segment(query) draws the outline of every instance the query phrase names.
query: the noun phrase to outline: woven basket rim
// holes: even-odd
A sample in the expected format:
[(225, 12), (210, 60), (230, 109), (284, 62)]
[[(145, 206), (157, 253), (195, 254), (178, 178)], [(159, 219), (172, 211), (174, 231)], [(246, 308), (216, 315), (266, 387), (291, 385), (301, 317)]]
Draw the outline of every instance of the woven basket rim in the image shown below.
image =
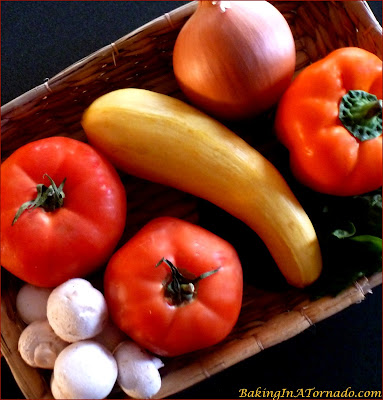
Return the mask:
[[(198, 0), (193, 0), (188, 3), (170, 11), (152, 20), (110, 43), (84, 57), (76, 62), (68, 66), (61, 71), (50, 78), (46, 78), (43, 83), (31, 89), (1, 106), (1, 113), (6, 114), (15, 107), (27, 103), (37, 97), (48, 95), (60, 81), (77, 69), (80, 68), (101, 55), (111, 53), (111, 54), (118, 53), (118, 45), (126, 41), (149, 28), (153, 28), (158, 25), (169, 24), (170, 27), (180, 19), (191, 15), (196, 9), (198, 4)], [(366, 0), (355, 0), (353, 1), (344, 1), (345, 7), (351, 10), (359, 16), (362, 24), (378, 36), (382, 37), (382, 27), (375, 16)]]
[(184, 5), (170, 11), (152, 20), (117, 39), (116, 41), (102, 47), (68, 66), (50, 78), (46, 78), (43, 83), (40, 84), (8, 102), (1, 107), (1, 113), (5, 114), (21, 104), (27, 103), (37, 97), (47, 95), (54, 90), (55, 85), (56, 85), (68, 75), (72, 73), (76, 70), (87, 64), (91, 61), (97, 59), (100, 55), (118, 52), (118, 45), (128, 40), (149, 28), (151, 29), (168, 24), (170, 27), (180, 19), (190, 16), (196, 9), (198, 2), (194, 0)]
[[(238, 362), (297, 334), (310, 326), (342, 310), (351, 305), (362, 301), (372, 288), (382, 284), (382, 273), (377, 273), (367, 278), (363, 277), (352, 285), (337, 299), (326, 298), (318, 302), (310, 302), (299, 293), (289, 291), (286, 301), (278, 297), (278, 304), (270, 302), (274, 308), (270, 318), (263, 318), (264, 309), (258, 314), (258, 309), (251, 312), (252, 319), (244, 329), (237, 332), (226, 342), (205, 352), (197, 353), (197, 359), (186, 358), (191, 363), (185, 363), (185, 359), (170, 364), (163, 381), (163, 387), (156, 397), (166, 397), (186, 388), (185, 383), (190, 386)], [(32, 114), (32, 124), (38, 126), (39, 120), (35, 115), (37, 107), (38, 114), (45, 105), (50, 113), (50, 106), (56, 108), (57, 97), (61, 96), (60, 88), (69, 89), (66, 80), (73, 74), (72, 81), (76, 82), (76, 72), (89, 64), (105, 58), (113, 70), (113, 56), (118, 60), (119, 52), (124, 45), (129, 46), (131, 40), (139, 38), (148, 31), (160, 31), (173, 28), (182, 22), (193, 13), (197, 6), (198, 1), (192, 1), (158, 17), (72, 64), (48, 80), (10, 101), (1, 107), (4, 144), (8, 144), (8, 150), (18, 146), (15, 142), (15, 133), (23, 125), (29, 125), (29, 118)], [(17, 344), (10, 341), (16, 338), (7, 336), (15, 333), (17, 324), (8, 310), (13, 311), (10, 297), (14, 294), (11, 289), (6, 298), (2, 298), (2, 311), (6, 316), (3, 321), (11, 320), (3, 324), (2, 339), (4, 355), (11, 367), (16, 365), (21, 371), (20, 385), (24, 385), (29, 394), (42, 390), (36, 382), (26, 382), (24, 374), (13, 351), (17, 348)], [(375, 40), (381, 39), (382, 28), (365, 0), (332, 2), (320, 2), (329, 4), (342, 3)], [(68, 118), (73, 127), (73, 116), (68, 117), (69, 113), (79, 110), (68, 102), (64, 104), (70, 109), (59, 115), (63, 119)], [(47, 398), (51, 395), (47, 384), (44, 380), (44, 396), (34, 398)], [(86, 71), (92, 80), (94, 68), (90, 68), (92, 72)], [(246, 296), (249, 298), (255, 293), (250, 289)], [(259, 300), (261, 294), (257, 293), (254, 299)], [(262, 319), (262, 326), (256, 324)], [(314, 7), (316, 2), (310, 2)], [(264, 300), (266, 309), (268, 303)], [(44, 114), (45, 109), (39, 114)], [(38, 372), (34, 371), (42, 379)]]

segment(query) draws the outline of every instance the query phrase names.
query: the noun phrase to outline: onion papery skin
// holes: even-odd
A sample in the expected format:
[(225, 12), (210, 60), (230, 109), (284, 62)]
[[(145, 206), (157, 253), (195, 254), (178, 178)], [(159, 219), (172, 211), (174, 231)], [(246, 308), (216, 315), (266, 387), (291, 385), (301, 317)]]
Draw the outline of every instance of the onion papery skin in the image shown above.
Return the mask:
[(272, 5), (265, 1), (230, 1), (230, 7), (222, 11), (218, 2), (200, 1), (195, 12), (184, 25), (177, 38), (173, 54), (173, 63), (174, 73), (181, 90), (194, 105), (213, 116), (224, 120), (234, 120), (250, 118), (264, 112), (275, 104), (290, 84), (295, 70), (296, 56), (294, 39), (288, 23), (280, 12)]

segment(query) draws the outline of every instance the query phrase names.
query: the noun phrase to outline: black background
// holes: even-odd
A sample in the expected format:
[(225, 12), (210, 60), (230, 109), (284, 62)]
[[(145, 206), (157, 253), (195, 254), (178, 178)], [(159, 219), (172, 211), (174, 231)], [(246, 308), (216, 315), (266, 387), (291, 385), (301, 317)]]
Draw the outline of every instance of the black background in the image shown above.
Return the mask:
[[(382, 390), (382, 384), (382, 294), (380, 286), (361, 303), (353, 306), (311, 327), (299, 335), (238, 364), (183, 392), (176, 394), (173, 398), (237, 398), (241, 388), (274, 390), (315, 388), (319, 390), (344, 390), (350, 386), (353, 390)], [(68, 66), (102, 47), (111, 43), (147, 22), (185, 3), (181, 1), (157, 1), (149, 2), (129, 1), (69, 1), (41, 2), (1, 1), (1, 99), (2, 105), (54, 76)], [(14, 381), (3, 356), (2, 359), (1, 382), (2, 398), (24, 398)], [(370, 5), (381, 25), (382, 1), (371, 1)]]

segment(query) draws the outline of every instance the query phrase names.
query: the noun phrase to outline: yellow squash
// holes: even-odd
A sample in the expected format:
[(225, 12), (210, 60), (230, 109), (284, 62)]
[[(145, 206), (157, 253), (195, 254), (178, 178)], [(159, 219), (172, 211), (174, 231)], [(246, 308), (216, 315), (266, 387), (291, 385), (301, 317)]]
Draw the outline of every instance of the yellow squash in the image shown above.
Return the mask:
[(261, 237), (287, 281), (293, 286), (304, 287), (316, 280), (320, 274), (322, 266), (321, 254), (316, 234), (309, 218), (277, 169), (252, 147), (223, 125), (205, 114), (181, 101), (168, 96), (141, 89), (121, 89), (109, 93), (95, 100), (84, 113), (82, 123), (90, 143), (101, 150), (119, 169), (133, 175), (179, 189), (207, 200), (225, 210), (248, 225)]

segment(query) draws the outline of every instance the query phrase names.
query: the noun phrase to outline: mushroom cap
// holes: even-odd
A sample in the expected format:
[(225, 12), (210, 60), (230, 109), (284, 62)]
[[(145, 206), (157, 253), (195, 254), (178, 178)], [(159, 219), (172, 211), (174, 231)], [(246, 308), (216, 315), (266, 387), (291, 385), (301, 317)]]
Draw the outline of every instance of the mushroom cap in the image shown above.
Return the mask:
[(34, 321), (25, 328), (21, 334), (18, 343), (18, 349), (23, 360), (29, 365), (33, 367), (48, 369), (53, 369), (56, 360), (60, 352), (69, 344), (57, 336), (50, 326), (46, 319), (41, 321)]
[(151, 355), (133, 341), (127, 340), (118, 345), (114, 352), (114, 356), (117, 362), (118, 370), (118, 376), (117, 381), (123, 391), (128, 395), (134, 398), (141, 399), (148, 399), (155, 395), (161, 388), (161, 377), (157, 367), (163, 366), (162, 361)]
[(47, 317), (49, 322), (56, 334), (64, 340), (70, 342), (74, 342), (92, 338), (100, 333), (104, 328), (108, 319), (108, 313), (106, 301), (102, 293), (91, 285), (90, 281), (80, 278), (75, 278), (67, 281), (54, 289), (48, 298), (47, 307)]
[(117, 365), (112, 353), (99, 343), (92, 340), (86, 340), (74, 343), (68, 346), (61, 352), (56, 361), (51, 381), (51, 390), (55, 399), (102, 399), (107, 397), (113, 388), (117, 378)]
[(26, 324), (30, 324), (31, 322), (39, 320), (43, 320), (47, 318), (47, 304), (48, 298), (53, 289), (49, 288), (45, 288), (39, 287), (29, 284), (25, 284), (19, 291), (16, 298), (16, 308), (18, 313), (21, 318)]

